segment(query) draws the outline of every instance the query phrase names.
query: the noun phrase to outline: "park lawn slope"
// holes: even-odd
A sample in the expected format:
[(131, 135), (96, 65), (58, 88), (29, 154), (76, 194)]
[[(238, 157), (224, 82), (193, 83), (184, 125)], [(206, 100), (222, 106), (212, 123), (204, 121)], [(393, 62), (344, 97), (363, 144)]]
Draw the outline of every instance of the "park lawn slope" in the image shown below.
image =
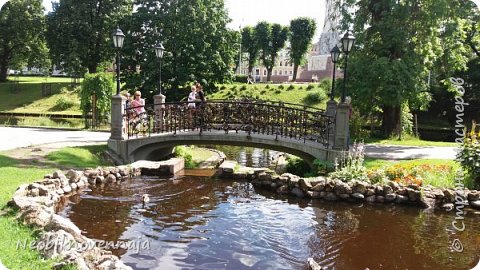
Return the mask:
[(328, 90), (325, 89), (329, 86), (325, 83), (297, 84), (245, 84), (236, 83), (232, 84), (222, 84), (218, 85), (218, 91), (208, 95), (207, 100), (216, 99), (257, 99), (282, 102), (291, 103), (314, 107), (320, 109), (326, 109), (327, 94)]

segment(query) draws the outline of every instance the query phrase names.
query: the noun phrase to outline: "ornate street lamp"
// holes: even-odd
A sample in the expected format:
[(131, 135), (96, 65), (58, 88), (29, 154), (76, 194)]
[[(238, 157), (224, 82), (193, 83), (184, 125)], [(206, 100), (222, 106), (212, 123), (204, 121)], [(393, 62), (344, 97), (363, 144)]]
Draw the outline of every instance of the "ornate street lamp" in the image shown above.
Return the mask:
[(117, 95), (119, 95), (120, 91), (120, 50), (123, 46), (123, 44), (125, 36), (120, 28), (117, 25), (117, 28), (113, 33), (112, 37), (114, 45), (117, 51), (116, 67), (117, 83)]
[(331, 51), (331, 58), (333, 65), (333, 72), (332, 85), (330, 98), (333, 102), (334, 98), (335, 78), (336, 67), (336, 63), (338, 62), (341, 52), (337, 45), (335, 45), (335, 46)]
[(155, 50), (156, 56), (159, 60), (159, 83), (158, 87), (159, 95), (161, 95), (162, 94), (161, 89), (161, 61), (163, 57), (164, 51), (165, 50), (162, 44), (163, 43), (157, 43), (156, 47), (155, 45)]
[(341, 40), (342, 50), (345, 54), (345, 59), (344, 78), (342, 96), (341, 103), (345, 102), (346, 85), (347, 77), (347, 73), (348, 55), (352, 49), (355, 41), (355, 38), (352, 33), (349, 29), (342, 38)]

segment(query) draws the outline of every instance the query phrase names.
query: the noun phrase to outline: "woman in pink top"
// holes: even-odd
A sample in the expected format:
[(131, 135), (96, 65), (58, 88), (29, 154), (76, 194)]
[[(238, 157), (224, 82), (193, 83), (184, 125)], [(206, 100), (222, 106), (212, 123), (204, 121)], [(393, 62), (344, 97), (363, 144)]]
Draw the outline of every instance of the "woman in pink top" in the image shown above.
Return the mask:
[(134, 94), (134, 98), (132, 102), (131, 100), (131, 104), (130, 107), (134, 109), (137, 115), (139, 115), (146, 112), (145, 111), (144, 105), (145, 107), (145, 100), (141, 98), (141, 93), (140, 91), (136, 91)]

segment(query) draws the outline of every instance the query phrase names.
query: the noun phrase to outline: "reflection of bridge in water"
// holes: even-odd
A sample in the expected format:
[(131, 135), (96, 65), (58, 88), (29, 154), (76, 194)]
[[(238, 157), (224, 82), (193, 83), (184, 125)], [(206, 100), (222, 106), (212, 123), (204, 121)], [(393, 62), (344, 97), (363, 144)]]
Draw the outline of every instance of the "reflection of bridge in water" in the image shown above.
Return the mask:
[[(112, 135), (109, 141), (109, 147), (126, 163), (142, 159), (157, 160), (171, 152), (172, 147), (179, 145), (194, 145), (203, 144), (248, 146), (271, 149), (290, 153), (311, 161), (316, 158), (324, 160), (332, 160), (346, 147), (346, 140), (342, 136), (337, 127), (341, 103), (338, 107), (337, 115), (327, 108), (327, 112), (319, 109), (295, 104), (261, 101), (214, 100), (202, 103), (197, 101), (195, 108), (188, 108), (188, 102), (180, 102), (164, 103), (164, 96), (158, 95), (155, 99), (155, 104), (146, 105), (144, 114), (138, 116), (131, 112), (133, 108), (124, 110), (124, 100), (118, 96), (112, 97)], [(343, 140), (336, 140), (339, 136)]]

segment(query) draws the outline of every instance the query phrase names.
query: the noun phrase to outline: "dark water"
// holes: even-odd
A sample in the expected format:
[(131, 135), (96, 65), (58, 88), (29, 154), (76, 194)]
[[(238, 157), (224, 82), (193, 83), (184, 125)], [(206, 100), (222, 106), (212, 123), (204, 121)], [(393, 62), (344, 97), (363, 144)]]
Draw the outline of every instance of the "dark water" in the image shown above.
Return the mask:
[[(469, 269), (479, 260), (480, 232), (480, 218), (478, 214), (468, 213), (465, 218), (466, 231), (456, 234), (452, 229), (453, 214), (424, 214), (418, 208), (406, 207), (357, 205), (345, 203), (312, 202), (278, 195), (254, 189), (250, 184), (201, 177), (181, 176), (174, 179), (145, 178), (129, 180), (123, 183), (97, 188), (72, 197), (64, 206), (60, 206), (60, 213), (70, 218), (90, 238), (114, 241), (141, 239), (150, 241), (150, 250), (112, 250), (126, 263), (136, 269), (307, 269), (306, 262), (308, 257), (312, 257), (327, 269), (461, 269)], [(453, 252), (450, 248), (450, 242), (455, 238), (459, 238), (465, 247), (462, 253)], [(151, 201), (143, 207), (139, 194), (150, 194)]]

